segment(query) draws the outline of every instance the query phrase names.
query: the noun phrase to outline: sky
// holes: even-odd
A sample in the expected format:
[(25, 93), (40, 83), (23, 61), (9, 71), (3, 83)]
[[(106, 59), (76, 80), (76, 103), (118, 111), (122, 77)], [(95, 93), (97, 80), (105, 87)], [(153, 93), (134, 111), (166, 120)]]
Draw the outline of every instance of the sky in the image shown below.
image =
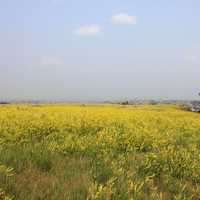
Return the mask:
[(198, 94), (200, 88), (200, 0), (194, 0), (78, 0), (0, 0), (0, 100), (39, 100), (62, 101), (97, 101), (131, 99), (178, 99), (184, 100), (199, 99)]

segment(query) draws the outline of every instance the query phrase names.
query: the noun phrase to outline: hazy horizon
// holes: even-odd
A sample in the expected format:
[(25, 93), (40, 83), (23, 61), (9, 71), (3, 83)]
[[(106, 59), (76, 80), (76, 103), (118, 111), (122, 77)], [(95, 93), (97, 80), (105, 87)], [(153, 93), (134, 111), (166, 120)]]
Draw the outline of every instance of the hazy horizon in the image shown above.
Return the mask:
[(200, 1), (196, 0), (153, 1), (131, 0), (119, 1), (121, 0), (99, 1), (87, 0), (83, 1), (77, 0), (17, 0), (0, 1), (0, 101), (8, 100), (27, 101), (33, 100), (56, 101), (106, 101), (130, 99), (196, 100), (200, 99), (198, 95), (200, 91), (200, 11)]

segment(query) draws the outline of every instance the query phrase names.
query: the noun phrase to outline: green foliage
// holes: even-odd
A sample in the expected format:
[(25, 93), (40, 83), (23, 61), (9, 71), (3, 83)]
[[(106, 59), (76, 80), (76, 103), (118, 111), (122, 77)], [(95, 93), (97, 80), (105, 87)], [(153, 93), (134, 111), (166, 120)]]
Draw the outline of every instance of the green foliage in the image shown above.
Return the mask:
[[(0, 180), (4, 180), (8, 183), (7, 179), (12, 176), (13, 176), (13, 168), (7, 167), (4, 165), (3, 166), (0, 162)], [(0, 200), (12, 200), (12, 198), (7, 195), (5, 191), (1, 188), (1, 185), (0, 187)]]

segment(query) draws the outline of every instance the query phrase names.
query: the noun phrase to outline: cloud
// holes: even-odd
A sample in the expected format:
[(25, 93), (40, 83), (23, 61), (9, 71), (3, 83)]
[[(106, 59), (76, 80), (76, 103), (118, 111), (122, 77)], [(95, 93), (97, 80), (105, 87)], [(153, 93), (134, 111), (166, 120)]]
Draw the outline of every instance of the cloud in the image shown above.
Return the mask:
[(63, 60), (59, 57), (53, 56), (44, 56), (40, 58), (39, 65), (43, 67), (44, 65), (44, 67), (55, 66), (59, 66), (64, 64)]
[(186, 57), (187, 61), (193, 64), (198, 64), (199, 66), (200, 62), (200, 56), (194, 55), (190, 55)]
[(77, 35), (84, 36), (95, 36), (100, 34), (102, 30), (100, 26), (99, 25), (95, 25), (96, 24), (92, 25), (85, 25), (80, 27), (76, 30), (75, 31), (74, 33)]
[(50, 3), (56, 4), (59, 3), (63, 3), (65, 1), (63, 0), (50, 0)]
[(190, 63), (192, 64), (199, 65), (200, 63), (200, 44), (199, 46), (197, 45), (194, 46), (186, 50), (185, 55), (185, 60)]
[(125, 13), (118, 13), (120, 14), (113, 15), (111, 18), (111, 22), (115, 24), (133, 24), (131, 25), (137, 24), (137, 18), (136, 16), (132, 16)]

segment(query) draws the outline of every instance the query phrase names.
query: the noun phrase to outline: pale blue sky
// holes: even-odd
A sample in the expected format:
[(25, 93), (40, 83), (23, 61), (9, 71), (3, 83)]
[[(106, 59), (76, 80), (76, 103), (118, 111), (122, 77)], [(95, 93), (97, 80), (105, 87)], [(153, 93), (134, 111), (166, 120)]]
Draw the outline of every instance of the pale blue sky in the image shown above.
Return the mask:
[(197, 94), (200, 90), (200, 0), (87, 0), (0, 0), (0, 99), (34, 100), (109, 100), (142, 98), (143, 99), (199, 99)]

